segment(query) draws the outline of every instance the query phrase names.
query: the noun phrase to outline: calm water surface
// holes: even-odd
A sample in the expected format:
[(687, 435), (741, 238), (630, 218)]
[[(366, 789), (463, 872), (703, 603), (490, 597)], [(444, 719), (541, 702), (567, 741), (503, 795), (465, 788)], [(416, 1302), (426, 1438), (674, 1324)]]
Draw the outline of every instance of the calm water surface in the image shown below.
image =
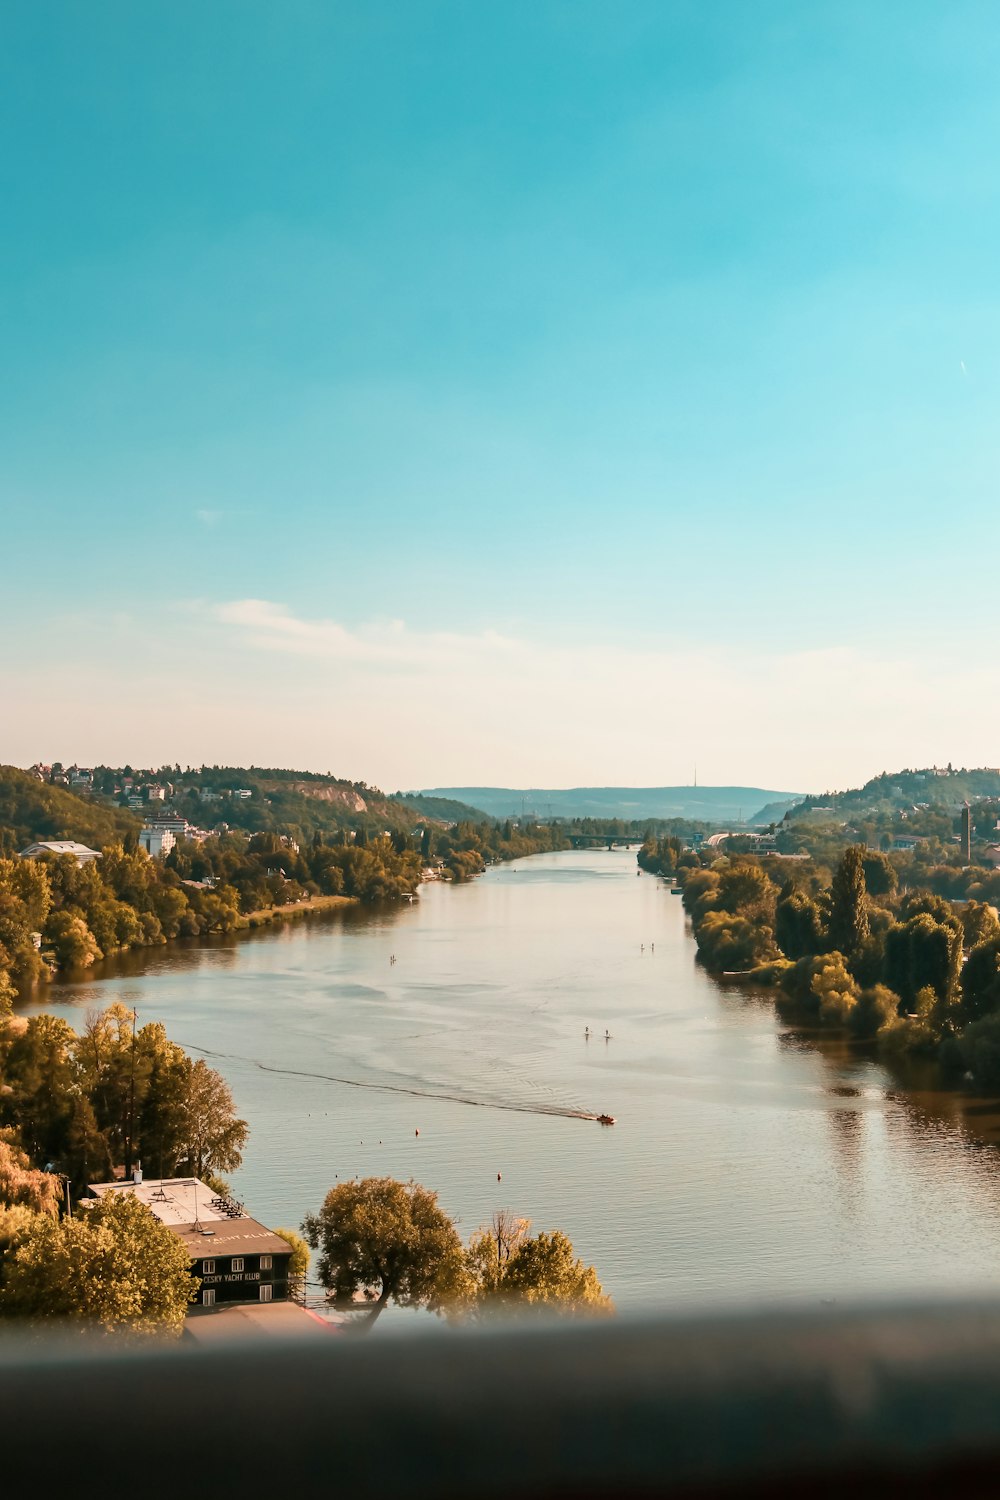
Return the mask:
[[(119, 999), (222, 1070), (252, 1131), (243, 1167), (232, 1182), (252, 1213), (273, 1224), (297, 1225), (337, 1180), (374, 1174), (416, 1179), (432, 1187), (466, 1234), (502, 1205), (530, 1217), (537, 1228), (563, 1227), (621, 1306), (755, 1298), (811, 1300), (841, 1293), (980, 1287), (1000, 1281), (1000, 1159), (960, 1097), (931, 1090), (904, 1093), (881, 1066), (833, 1046), (822, 1049), (780, 1020), (767, 999), (720, 987), (698, 968), (680, 901), (654, 876), (636, 877), (635, 853), (594, 851), (542, 856), (494, 869), (470, 885), (426, 885), (415, 905), (377, 914), (352, 910), (214, 944), (134, 955), (84, 982), (51, 985), (43, 1006), (80, 1025), (85, 1008)], [(606, 1111), (618, 1117), (611, 1130), (580, 1116)]]

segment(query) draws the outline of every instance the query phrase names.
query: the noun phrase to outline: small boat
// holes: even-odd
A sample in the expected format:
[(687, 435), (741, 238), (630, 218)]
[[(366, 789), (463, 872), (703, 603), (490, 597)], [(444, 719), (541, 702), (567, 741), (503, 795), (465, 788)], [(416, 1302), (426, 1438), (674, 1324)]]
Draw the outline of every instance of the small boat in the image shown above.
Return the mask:
[(615, 1117), (608, 1114), (601, 1114), (597, 1116), (597, 1121), (603, 1125), (610, 1126), (615, 1124)]

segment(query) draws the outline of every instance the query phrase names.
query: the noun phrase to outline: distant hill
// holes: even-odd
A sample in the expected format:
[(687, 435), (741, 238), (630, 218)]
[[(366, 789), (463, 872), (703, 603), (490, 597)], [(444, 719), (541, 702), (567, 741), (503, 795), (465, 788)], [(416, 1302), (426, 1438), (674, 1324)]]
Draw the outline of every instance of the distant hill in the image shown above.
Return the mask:
[(42, 782), (27, 772), (11, 766), (0, 766), (0, 854), (9, 855), (19, 852), (30, 843), (56, 839), (73, 839), (97, 849), (136, 837), (142, 820), (127, 810), (93, 803), (61, 787)]
[(540, 818), (620, 818), (630, 820), (681, 818), (711, 823), (754, 820), (765, 804), (784, 803), (786, 808), (797, 800), (795, 793), (748, 787), (712, 787), (686, 786), (653, 788), (593, 787), (562, 789), (475, 787), (434, 788), (407, 794), (407, 799), (448, 799), (479, 808), (492, 817), (529, 816)]
[(800, 806), (802, 799), (794, 798), (788, 800), (773, 802), (767, 804), (746, 821), (755, 826), (768, 826), (773, 823), (777, 823)]
[(906, 769), (892, 773), (884, 772), (857, 788), (806, 796), (794, 808), (795, 819), (812, 815), (821, 816), (833, 812), (848, 815), (937, 808), (955, 810), (965, 801), (973, 802), (1000, 799), (1000, 768), (955, 769), (945, 768)]
[(474, 807), (460, 801), (428, 794), (395, 792), (389, 799), (395, 801), (425, 817), (451, 824), (461, 821), (481, 822), (491, 816), (481, 808)]
[[(409, 832), (418, 821), (417, 812), (365, 783), (312, 772), (274, 768), (206, 766), (174, 776), (172, 804), (186, 814), (192, 823), (223, 821), (248, 833), (273, 831), (293, 833), (297, 838), (329, 837), (345, 829), (365, 826), (374, 832), (387, 827)], [(215, 791), (224, 799), (206, 806), (202, 794)], [(230, 795), (236, 788), (251, 792), (251, 797), (235, 798)]]
[(134, 768), (96, 768), (96, 785), (110, 789), (86, 797), (12, 767), (0, 767), (0, 852), (13, 853), (32, 841), (60, 837), (74, 838), (97, 847), (135, 837), (142, 825), (144, 811), (131, 812), (109, 790), (123, 783), (125, 772), (137, 786), (155, 781), (167, 790), (167, 798), (149, 811), (182, 813), (193, 826), (212, 828), (221, 823), (249, 834), (272, 831), (291, 834), (300, 842), (317, 836), (329, 840), (347, 829), (411, 831), (424, 820), (414, 808), (364, 783), (312, 772), (277, 768), (210, 766), (185, 769), (166, 766), (158, 770), (139, 771)]

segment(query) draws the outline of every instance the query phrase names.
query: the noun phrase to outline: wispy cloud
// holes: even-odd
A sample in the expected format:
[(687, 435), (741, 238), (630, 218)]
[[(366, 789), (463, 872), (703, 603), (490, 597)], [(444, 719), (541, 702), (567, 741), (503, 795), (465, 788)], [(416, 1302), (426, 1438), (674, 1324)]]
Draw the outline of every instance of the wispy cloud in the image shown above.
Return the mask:
[(217, 621), (232, 628), (250, 647), (351, 664), (388, 667), (437, 669), (467, 665), (486, 656), (511, 657), (524, 649), (524, 644), (491, 631), (474, 634), (413, 631), (401, 619), (376, 622), (351, 629), (331, 619), (308, 620), (293, 614), (286, 605), (253, 598), (217, 604), (209, 608)]
[[(670, 784), (688, 780), (697, 761), (700, 781), (812, 791), (855, 784), (880, 770), (922, 763), (993, 764), (1000, 735), (1000, 672), (987, 638), (895, 654), (877, 642), (862, 650), (833, 642), (821, 649), (764, 650), (754, 640), (751, 615), (741, 639), (719, 647), (679, 636), (617, 642), (529, 637), (524, 632), (425, 630), (398, 619), (357, 623), (309, 616), (273, 599), (242, 598), (177, 604), (168, 630), (160, 613), (137, 614), (122, 659), (122, 634), (109, 613), (52, 631), (50, 669), (0, 663), (0, 697), (34, 705), (11, 726), (4, 753), (25, 763), (44, 755), (99, 761), (248, 763), (324, 768), (385, 785), (477, 785)], [(157, 689), (139, 718), (120, 685), (125, 672), (148, 671), (155, 664)], [(67, 638), (86, 642), (86, 651), (67, 650)], [(75, 725), (72, 749), (66, 744), (66, 722)]]

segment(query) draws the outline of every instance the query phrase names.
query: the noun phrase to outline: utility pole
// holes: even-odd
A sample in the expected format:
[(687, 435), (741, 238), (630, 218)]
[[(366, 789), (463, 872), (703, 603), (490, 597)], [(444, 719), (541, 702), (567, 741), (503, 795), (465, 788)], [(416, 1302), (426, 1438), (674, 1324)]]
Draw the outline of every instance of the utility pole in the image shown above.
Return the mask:
[(129, 1120), (125, 1167), (125, 1175), (127, 1181), (131, 1178), (133, 1162), (134, 1123), (135, 1107), (135, 1063), (137, 1010), (133, 1007), (132, 1027), (129, 1105)]

